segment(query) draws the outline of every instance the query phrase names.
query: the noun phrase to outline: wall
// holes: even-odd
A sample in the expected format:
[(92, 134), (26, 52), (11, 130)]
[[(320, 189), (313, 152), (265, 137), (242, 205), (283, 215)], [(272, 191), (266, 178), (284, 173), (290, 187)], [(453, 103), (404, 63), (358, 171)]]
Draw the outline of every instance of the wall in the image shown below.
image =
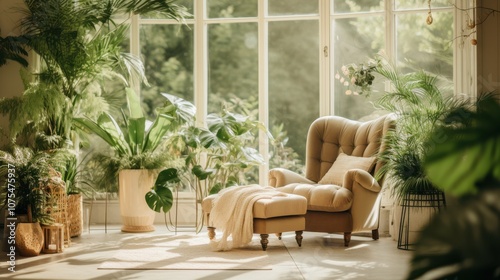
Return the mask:
[[(19, 72), (22, 67), (17, 62), (9, 61), (7, 64), (0, 67), (0, 97), (10, 97), (23, 95), (22, 94), (24, 88)], [(24, 1), (18, 0), (0, 0), (0, 34), (2, 37), (11, 36), (15, 36), (19, 34), (15, 27), (18, 25), (19, 14), (12, 11), (12, 8), (22, 6)], [(0, 115), (0, 147), (8, 142), (8, 117)]]
[[(478, 79), (477, 83), (478, 89), (478, 95), (482, 93), (489, 92), (496, 90), (497, 93), (500, 93), (500, 13), (500, 1), (494, 0), (477, 0), (477, 7), (483, 7), (493, 9), (499, 11), (492, 14), (482, 23), (477, 26), (477, 38), (478, 42), (477, 47), (477, 59), (478, 63), (477, 68), (477, 75)], [(487, 9), (477, 9), (476, 22), (480, 22), (486, 18)]]

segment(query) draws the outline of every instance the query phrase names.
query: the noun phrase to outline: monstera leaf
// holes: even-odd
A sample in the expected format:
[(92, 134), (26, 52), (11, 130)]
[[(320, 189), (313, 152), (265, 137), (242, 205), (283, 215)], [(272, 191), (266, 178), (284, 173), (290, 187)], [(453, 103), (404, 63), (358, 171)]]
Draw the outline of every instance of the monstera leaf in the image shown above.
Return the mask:
[(177, 184), (180, 180), (177, 169), (173, 168), (169, 168), (164, 170), (159, 173), (154, 185), (150, 191), (146, 193), (145, 198), (146, 202), (151, 209), (157, 212), (162, 212), (167, 213), (171, 209), (173, 202), (173, 195), (169, 187), (172, 184)]

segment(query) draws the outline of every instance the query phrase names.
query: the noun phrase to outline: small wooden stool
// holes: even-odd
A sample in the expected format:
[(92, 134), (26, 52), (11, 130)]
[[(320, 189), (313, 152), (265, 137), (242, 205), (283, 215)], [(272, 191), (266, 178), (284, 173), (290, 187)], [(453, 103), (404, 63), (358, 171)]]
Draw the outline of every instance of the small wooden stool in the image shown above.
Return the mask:
[(44, 244), (42, 250), (43, 253), (58, 253), (63, 252), (64, 242), (64, 224), (55, 224), (49, 225), (41, 225), (44, 236)]

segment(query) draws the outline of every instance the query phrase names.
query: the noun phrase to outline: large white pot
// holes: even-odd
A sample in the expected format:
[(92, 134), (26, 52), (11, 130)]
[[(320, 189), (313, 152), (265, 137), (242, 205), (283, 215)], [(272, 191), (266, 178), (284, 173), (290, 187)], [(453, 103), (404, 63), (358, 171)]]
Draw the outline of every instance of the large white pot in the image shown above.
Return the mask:
[(149, 208), (145, 200), (146, 193), (150, 190), (154, 183), (156, 178), (156, 173), (152, 171), (143, 169), (127, 169), (119, 171), (119, 197), (120, 211), (123, 224), (121, 230), (125, 232), (148, 232), (156, 230), (154, 226), (155, 212)]

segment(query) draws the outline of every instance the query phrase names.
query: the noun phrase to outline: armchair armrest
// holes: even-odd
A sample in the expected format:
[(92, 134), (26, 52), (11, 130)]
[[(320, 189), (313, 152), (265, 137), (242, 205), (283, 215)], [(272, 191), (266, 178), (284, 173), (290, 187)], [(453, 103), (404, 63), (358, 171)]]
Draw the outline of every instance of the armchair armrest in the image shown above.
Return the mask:
[(316, 182), (310, 180), (299, 174), (289, 170), (282, 168), (274, 168), (269, 171), (269, 185), (273, 187), (280, 187), (293, 183), (299, 183), (316, 184)]
[(353, 225), (353, 232), (357, 231), (374, 230), (378, 228), (379, 220), (379, 210), (381, 198), (380, 192), (381, 188), (379, 184), (371, 174), (363, 170), (357, 169), (348, 170), (344, 177), (343, 187), (352, 191), (353, 195), (353, 202), (350, 210), (352, 215)]
[(343, 187), (344, 187), (352, 191), (355, 184), (360, 186), (367, 190), (377, 193), (381, 191), (381, 187), (374, 177), (369, 173), (363, 170), (359, 169), (351, 169), (345, 174), (343, 183)]

